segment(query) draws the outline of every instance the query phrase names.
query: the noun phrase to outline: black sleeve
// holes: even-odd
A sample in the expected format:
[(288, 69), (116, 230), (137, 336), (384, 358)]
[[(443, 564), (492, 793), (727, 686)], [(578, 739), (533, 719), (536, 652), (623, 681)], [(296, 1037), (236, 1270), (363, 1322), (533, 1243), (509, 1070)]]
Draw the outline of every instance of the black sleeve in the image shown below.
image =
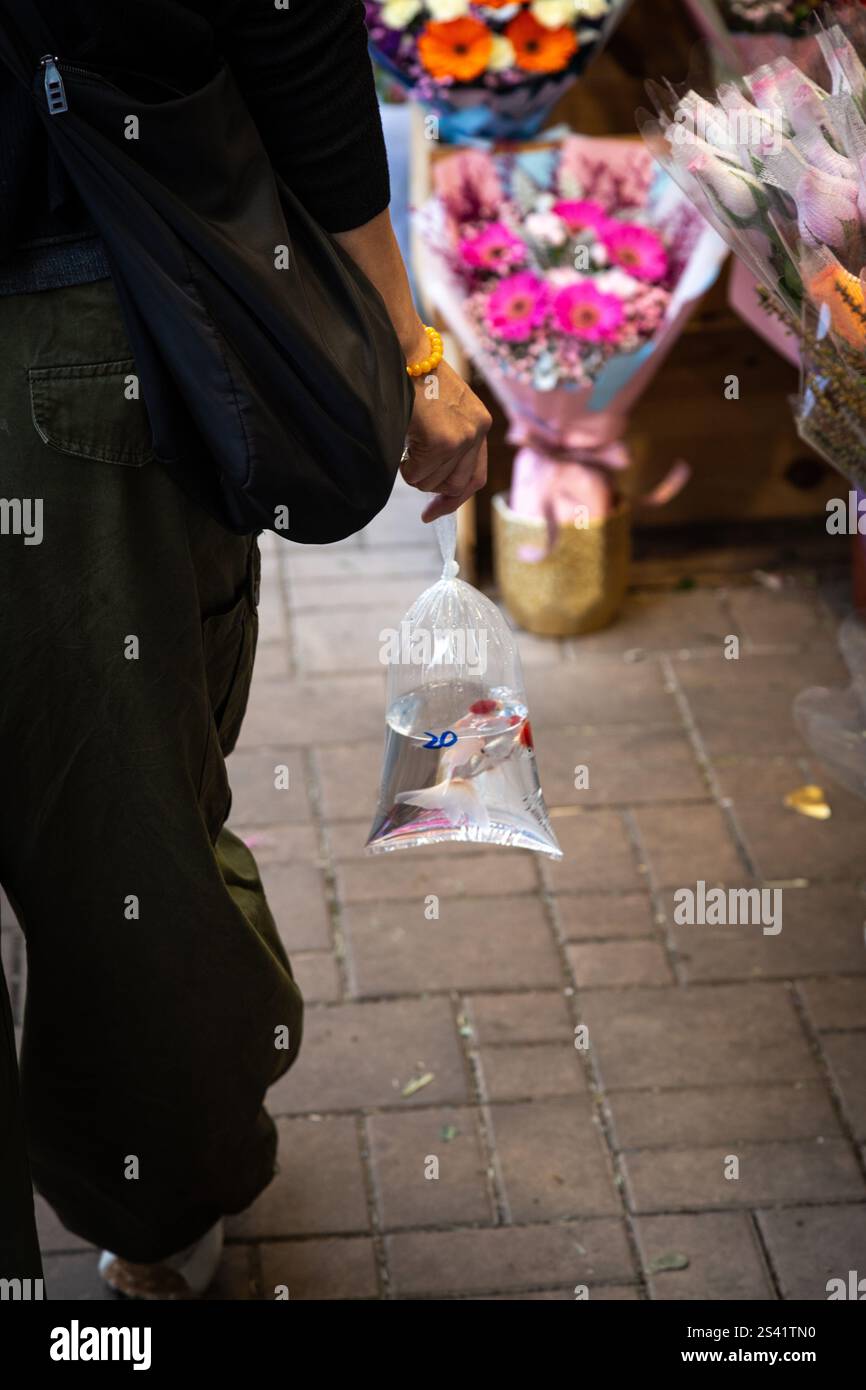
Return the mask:
[(217, 39), (242, 91), (274, 165), (311, 214), (329, 231), (345, 231), (362, 225), (388, 206), (390, 194), (387, 162), (361, 0), (288, 0), (287, 8), (277, 8), (273, 0), (238, 0), (223, 11)]

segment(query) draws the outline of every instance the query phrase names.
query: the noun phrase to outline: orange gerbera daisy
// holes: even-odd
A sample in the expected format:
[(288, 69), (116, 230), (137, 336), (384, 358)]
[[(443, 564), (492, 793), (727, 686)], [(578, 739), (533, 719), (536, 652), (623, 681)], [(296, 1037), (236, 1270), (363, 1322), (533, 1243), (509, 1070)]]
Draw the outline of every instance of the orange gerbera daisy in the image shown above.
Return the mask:
[(525, 10), (511, 22), (504, 31), (515, 48), (517, 66), (527, 71), (540, 72), (554, 72), (565, 68), (579, 47), (578, 41), (573, 31), (566, 26), (555, 29), (549, 29), (539, 23), (529, 12)]
[(417, 40), (419, 55), (425, 68), (436, 78), (450, 77), (460, 81), (470, 81), (480, 75), (487, 67), (493, 46), (492, 34), (486, 25), (478, 19), (467, 17), (444, 22), (429, 21)]

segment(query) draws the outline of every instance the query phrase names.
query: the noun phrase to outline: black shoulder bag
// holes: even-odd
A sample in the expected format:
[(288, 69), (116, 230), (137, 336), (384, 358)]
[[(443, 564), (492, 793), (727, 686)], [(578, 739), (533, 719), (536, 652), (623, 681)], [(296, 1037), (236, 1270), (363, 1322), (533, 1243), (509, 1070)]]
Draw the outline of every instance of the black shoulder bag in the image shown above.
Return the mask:
[(332, 543), (366, 526), (388, 500), (398, 469), (414, 398), (402, 351), (380, 294), (332, 236), (316, 223), (273, 168), (229, 68), (223, 63), (204, 86), (190, 93), (143, 101), (97, 73), (63, 62), (30, 0), (5, 0), (15, 24), (0, 23), (0, 57), (32, 94), (37, 111), (106, 247), (153, 434), (154, 456), (186, 490), (231, 530), (242, 534), (269, 528), (300, 543)]

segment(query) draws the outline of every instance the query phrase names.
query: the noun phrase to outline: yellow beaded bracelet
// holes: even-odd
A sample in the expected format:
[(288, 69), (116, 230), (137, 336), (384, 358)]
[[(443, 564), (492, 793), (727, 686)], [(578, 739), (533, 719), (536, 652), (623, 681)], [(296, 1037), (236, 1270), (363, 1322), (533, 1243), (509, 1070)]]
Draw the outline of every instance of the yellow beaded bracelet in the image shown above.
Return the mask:
[(419, 362), (407, 364), (407, 372), (412, 377), (417, 377), (432, 372), (442, 361), (444, 353), (441, 334), (434, 328), (426, 325), (424, 327), (430, 343), (430, 354)]

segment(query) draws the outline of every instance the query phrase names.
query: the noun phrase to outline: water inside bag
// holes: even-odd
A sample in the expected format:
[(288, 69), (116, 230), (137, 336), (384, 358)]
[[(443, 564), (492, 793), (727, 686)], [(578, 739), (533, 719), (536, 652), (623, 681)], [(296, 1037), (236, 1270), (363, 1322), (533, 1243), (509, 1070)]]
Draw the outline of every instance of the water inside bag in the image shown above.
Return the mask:
[(559, 857), (560, 853), (548, 819), (538, 777), (527, 708), (521, 697), (503, 687), (486, 688), (479, 682), (441, 682), (406, 693), (392, 704), (386, 715), (386, 739), (379, 805), (368, 843), (369, 849), (380, 850), (446, 840), (499, 844), (536, 850)]

